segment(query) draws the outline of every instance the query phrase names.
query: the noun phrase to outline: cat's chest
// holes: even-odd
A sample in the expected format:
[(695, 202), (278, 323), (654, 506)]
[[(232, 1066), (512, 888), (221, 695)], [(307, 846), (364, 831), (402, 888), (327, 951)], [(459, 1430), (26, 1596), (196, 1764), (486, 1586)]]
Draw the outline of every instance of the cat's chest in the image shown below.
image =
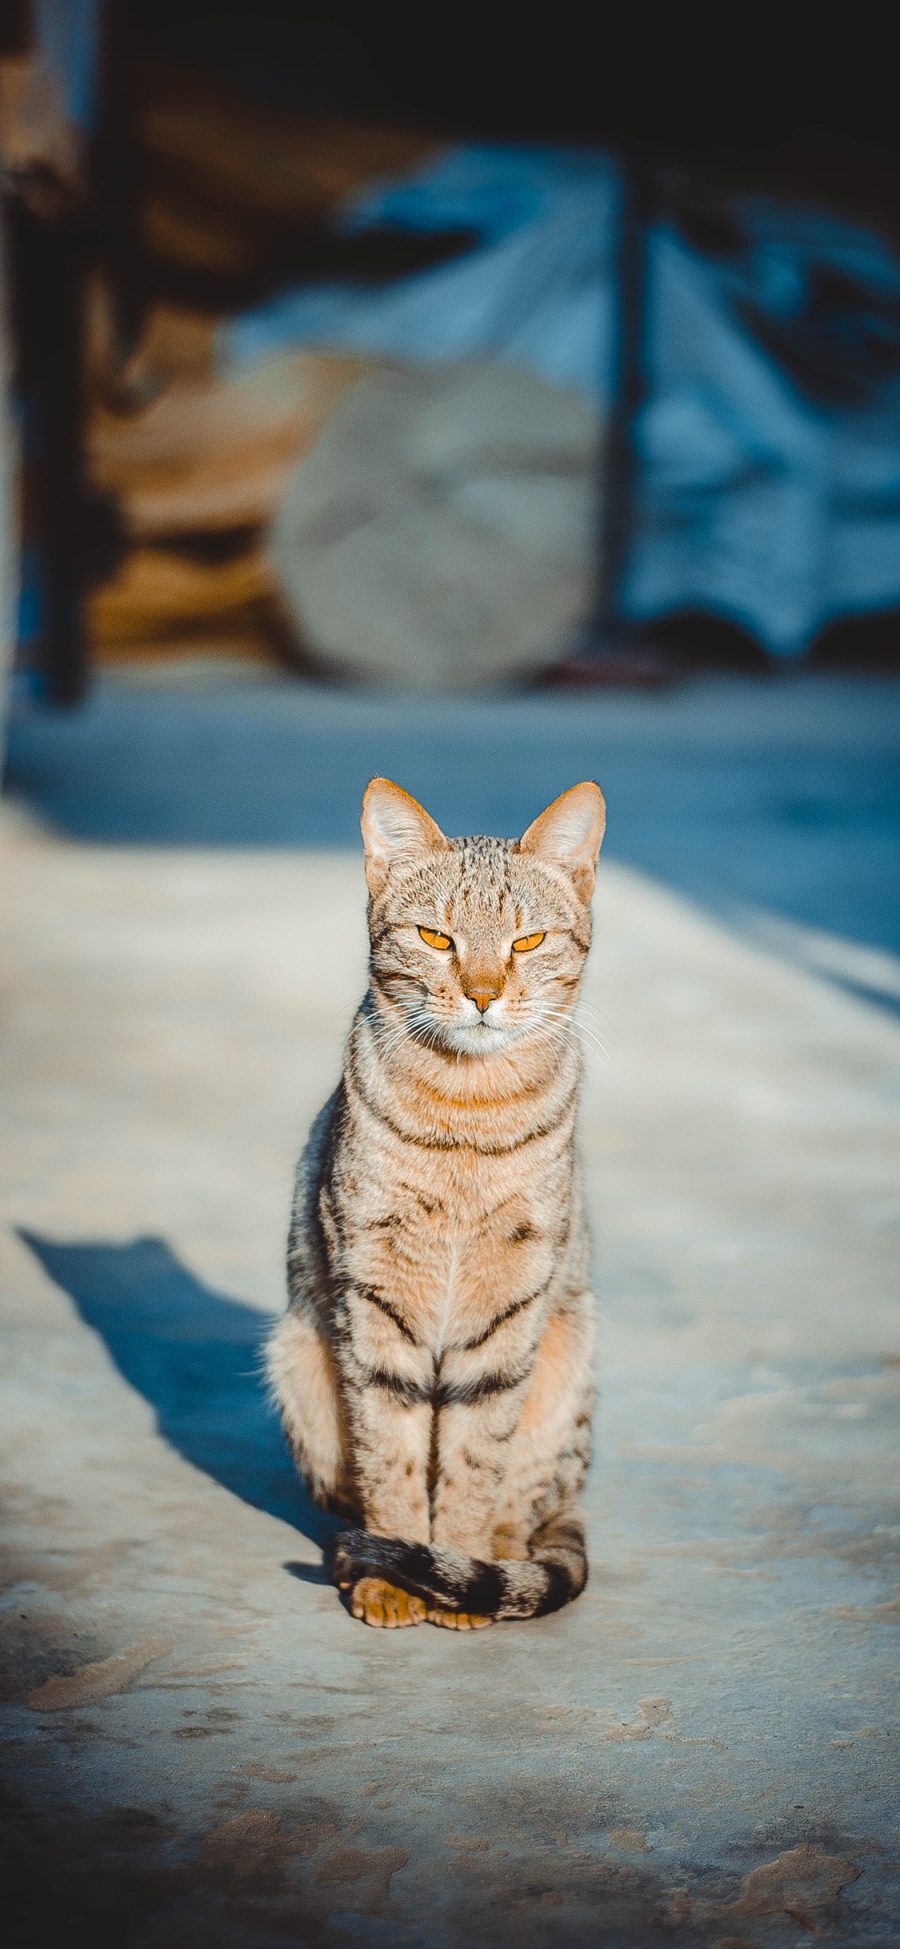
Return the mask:
[(526, 1185), (496, 1189), (493, 1197), (473, 1197), (465, 1207), (433, 1186), (425, 1193), (404, 1184), (393, 1201), (348, 1244), (349, 1272), (358, 1281), (388, 1297), (421, 1342), (436, 1352), (478, 1333), (484, 1321), (495, 1313), (498, 1296), (512, 1304), (545, 1287), (552, 1275), (556, 1256), (556, 1228)]

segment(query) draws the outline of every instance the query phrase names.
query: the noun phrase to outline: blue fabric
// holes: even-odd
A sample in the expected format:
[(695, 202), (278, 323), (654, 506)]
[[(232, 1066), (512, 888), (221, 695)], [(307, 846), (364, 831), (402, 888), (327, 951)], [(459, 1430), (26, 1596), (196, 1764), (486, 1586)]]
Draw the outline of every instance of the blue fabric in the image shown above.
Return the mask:
[[(656, 224), (649, 241), (646, 352), (651, 396), (638, 424), (639, 514), (626, 573), (623, 607), (637, 621), (685, 609), (705, 610), (743, 625), (775, 655), (796, 656), (832, 618), (900, 605), (900, 265), (877, 236), (813, 211), (748, 201), (734, 209), (736, 242), (728, 252), (710, 257), (669, 224)], [(467, 256), (379, 290), (320, 284), (289, 293), (229, 324), (221, 336), (225, 362), (253, 363), (290, 348), (315, 345), (423, 362), (472, 357), (509, 358), (607, 405), (612, 363), (618, 175), (610, 159), (575, 151), (485, 145), (453, 148), (407, 179), (385, 183), (348, 204), (341, 221), (347, 232), (384, 224), (419, 232), (474, 227), (481, 244)]]

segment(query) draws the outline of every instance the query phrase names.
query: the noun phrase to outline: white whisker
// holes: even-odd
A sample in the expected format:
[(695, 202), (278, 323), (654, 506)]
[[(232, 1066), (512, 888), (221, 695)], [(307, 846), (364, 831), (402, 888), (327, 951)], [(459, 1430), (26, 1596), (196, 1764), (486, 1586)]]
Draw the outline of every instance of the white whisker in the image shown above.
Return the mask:
[(565, 1010), (544, 1007), (541, 1011), (542, 1019), (556, 1023), (558, 1032), (562, 1035), (575, 1036), (584, 1050), (597, 1052), (607, 1064), (611, 1061), (610, 1053), (596, 1032), (588, 1025), (579, 1021)]

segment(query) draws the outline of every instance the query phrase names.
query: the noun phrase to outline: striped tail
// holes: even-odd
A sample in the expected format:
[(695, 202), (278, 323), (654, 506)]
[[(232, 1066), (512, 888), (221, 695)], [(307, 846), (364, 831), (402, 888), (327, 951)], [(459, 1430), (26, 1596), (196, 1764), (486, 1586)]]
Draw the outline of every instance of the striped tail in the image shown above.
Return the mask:
[(571, 1509), (547, 1521), (533, 1534), (528, 1560), (482, 1561), (451, 1549), (373, 1535), (358, 1528), (342, 1532), (336, 1539), (332, 1569), (333, 1581), (344, 1590), (365, 1577), (377, 1576), (437, 1607), (501, 1619), (521, 1619), (542, 1616), (559, 1609), (579, 1595), (587, 1582), (588, 1571), (583, 1523)]

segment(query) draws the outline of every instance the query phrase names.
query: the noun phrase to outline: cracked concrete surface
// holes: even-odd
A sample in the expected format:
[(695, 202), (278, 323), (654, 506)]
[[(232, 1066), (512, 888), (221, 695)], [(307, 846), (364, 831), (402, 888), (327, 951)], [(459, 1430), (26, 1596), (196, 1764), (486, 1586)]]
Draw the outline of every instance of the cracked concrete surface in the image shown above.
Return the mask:
[(475, 1634), (370, 1632), (347, 1617), (320, 1569), (326, 1523), (304, 1502), (257, 1384), (258, 1337), (282, 1299), (282, 1252), (292, 1161), (309, 1119), (331, 1086), (365, 963), (360, 859), (345, 851), (137, 846), (59, 836), (23, 809), (7, 808), (3, 836), (6, 991), (2, 1070), (8, 1161), (3, 1184), (6, 1832), (17, 1945), (76, 1939), (146, 1948), (304, 1943), (713, 1945), (725, 1949), (786, 1949), (817, 1936), (851, 1946), (896, 1942), (900, 1916), (889, 1885), (895, 1792), (889, 1721), (895, 1691), (896, 1355), (900, 1030), (896, 1017), (759, 944), (614, 859), (601, 871), (586, 1021), (607, 1048), (589, 1054), (583, 1123), (600, 1317), (598, 1452), (587, 1501), (593, 1575), (584, 1598), (559, 1617)]

